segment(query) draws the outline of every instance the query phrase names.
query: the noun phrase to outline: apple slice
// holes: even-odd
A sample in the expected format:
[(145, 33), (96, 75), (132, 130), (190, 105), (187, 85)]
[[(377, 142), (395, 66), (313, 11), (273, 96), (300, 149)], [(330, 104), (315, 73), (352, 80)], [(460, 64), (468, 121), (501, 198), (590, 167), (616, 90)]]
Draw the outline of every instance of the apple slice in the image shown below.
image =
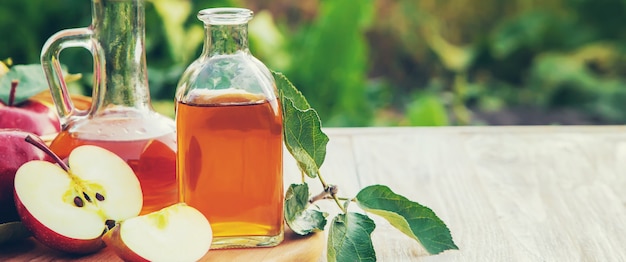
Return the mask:
[(20, 167), (15, 176), (15, 199), (17, 210), (24, 224), (40, 242), (54, 249), (71, 253), (92, 253), (105, 246), (100, 236), (118, 221), (137, 216), (142, 208), (142, 194), (139, 182), (134, 173), (127, 163), (113, 153), (102, 148), (88, 145), (75, 148), (68, 157), (70, 169), (44, 145), (40, 143), (37, 146), (51, 155), (61, 167), (45, 161), (30, 161)]
[(210, 248), (212, 240), (212, 229), (206, 217), (196, 209), (183, 203), (179, 203), (148, 214), (128, 219), (119, 223), (104, 235), (103, 239), (108, 246), (112, 247), (116, 254), (126, 261), (197, 261), (205, 255)]

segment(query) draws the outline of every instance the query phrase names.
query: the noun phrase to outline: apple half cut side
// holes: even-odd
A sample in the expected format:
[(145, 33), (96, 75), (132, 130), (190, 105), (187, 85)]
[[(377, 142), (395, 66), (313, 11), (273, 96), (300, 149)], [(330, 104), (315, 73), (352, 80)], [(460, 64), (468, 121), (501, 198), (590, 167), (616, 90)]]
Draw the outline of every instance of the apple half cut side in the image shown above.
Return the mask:
[(20, 167), (15, 175), (15, 200), (19, 215), (23, 223), (39, 241), (51, 248), (70, 253), (84, 254), (94, 252), (104, 247), (101, 237), (105, 231), (114, 226), (116, 222), (139, 215), (143, 200), (139, 182), (129, 165), (112, 152), (96, 146), (79, 146), (70, 153), (68, 161), (70, 167), (67, 171), (57, 165), (43, 161), (30, 161)]
[(212, 230), (209, 222), (203, 214), (196, 209), (183, 203), (178, 203), (155, 212), (125, 220), (119, 223), (104, 235), (103, 239), (107, 245), (112, 248), (119, 257), (126, 261), (196, 261), (200, 259), (209, 251), (212, 240)]

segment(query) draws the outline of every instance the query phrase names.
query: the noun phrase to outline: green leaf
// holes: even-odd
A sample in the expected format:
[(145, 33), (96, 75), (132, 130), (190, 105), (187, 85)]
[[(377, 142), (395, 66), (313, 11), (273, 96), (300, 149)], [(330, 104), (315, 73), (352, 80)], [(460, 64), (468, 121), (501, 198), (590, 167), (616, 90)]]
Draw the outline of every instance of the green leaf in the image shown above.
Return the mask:
[(453, 241), (449, 230), (445, 224), (438, 218), (432, 210), (393, 192), (387, 186), (379, 185), (373, 185), (363, 189), (357, 194), (356, 198), (358, 205), (366, 211), (380, 216), (386, 219), (392, 225), (408, 236), (416, 240), (431, 254), (437, 254), (450, 249), (459, 249)]
[(308, 184), (291, 184), (286, 193), (285, 200), (285, 220), (289, 227), (296, 233), (300, 235), (305, 235), (323, 230), (326, 224), (326, 218), (327, 214), (316, 210), (307, 209), (308, 205), (309, 193)]
[(376, 261), (376, 255), (372, 243), (370, 235), (375, 228), (375, 224), (370, 218), (365, 215), (357, 213), (350, 212), (346, 214), (340, 214), (335, 217), (329, 231), (328, 241), (327, 260), (332, 262), (335, 261)]
[(326, 218), (328, 215), (327, 213), (316, 210), (306, 209), (294, 220), (290, 223), (288, 223), (289, 227), (296, 233), (300, 235), (307, 235), (314, 232), (318, 232), (323, 231), (325, 226), (327, 222)]
[(29, 231), (23, 226), (22, 222), (10, 222), (6, 223), (0, 224), (0, 245), (6, 243), (26, 238), (31, 235)]
[(277, 73), (273, 73), (275, 78), (283, 110), (283, 118), (284, 138), (287, 149), (296, 160), (300, 169), (310, 177), (315, 178), (319, 173), (319, 169), (323, 163), (326, 153), (326, 146), (329, 140), (326, 134), (322, 132), (320, 119), (316, 111), (310, 107), (303, 95), (281, 74)]
[(284, 125), (284, 137), (287, 148), (294, 157), (298, 163), (299, 168), (311, 178), (315, 178), (319, 173), (319, 169), (324, 160), (326, 152), (326, 145), (329, 139), (321, 130), (318, 116), (313, 108), (302, 111), (294, 107), (290, 100), (287, 100), (287, 103), (283, 103)]
[(48, 89), (48, 85), (43, 72), (41, 65), (37, 64), (32, 64), (30, 65), (18, 65), (11, 67), (9, 71), (4, 76), (0, 77), (0, 99), (6, 104), (8, 103), (11, 89), (11, 82), (16, 79), (19, 82), (16, 91), (14, 104), (18, 104), (25, 101), (34, 95)]
[(292, 101), (294, 106), (295, 107), (300, 110), (307, 110), (311, 107), (306, 99), (303, 95), (290, 81), (284, 74), (277, 72), (272, 71), (272, 74), (275, 80), (277, 88), (279, 92), (280, 98), (283, 100), (287, 99)]

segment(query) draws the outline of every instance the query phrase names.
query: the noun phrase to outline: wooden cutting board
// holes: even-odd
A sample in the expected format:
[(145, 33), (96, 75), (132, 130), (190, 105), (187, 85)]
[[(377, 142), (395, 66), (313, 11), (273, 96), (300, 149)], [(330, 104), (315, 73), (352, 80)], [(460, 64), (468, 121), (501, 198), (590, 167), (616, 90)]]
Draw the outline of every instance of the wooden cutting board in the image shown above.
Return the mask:
[[(248, 262), (267, 261), (318, 261), (323, 253), (324, 248), (326, 247), (325, 234), (321, 232), (306, 236), (299, 236), (292, 232), (290, 229), (286, 228), (285, 235), (285, 240), (279, 245), (275, 247), (263, 248), (231, 249), (211, 250), (199, 261), (222, 262), (238, 261)], [(108, 247), (94, 254), (83, 256), (68, 255), (48, 248), (31, 237), (20, 242), (6, 245), (0, 245), (0, 261), (122, 261)]]
[(322, 254), (326, 244), (325, 234), (321, 232), (306, 236), (300, 236), (294, 233), (286, 226), (285, 239), (281, 244), (275, 247), (269, 248), (230, 249), (216, 250), (212, 250), (205, 255), (201, 261), (220, 262), (242, 261), (246, 262), (261, 261), (278, 261), (282, 262), (303, 261), (318, 261)]

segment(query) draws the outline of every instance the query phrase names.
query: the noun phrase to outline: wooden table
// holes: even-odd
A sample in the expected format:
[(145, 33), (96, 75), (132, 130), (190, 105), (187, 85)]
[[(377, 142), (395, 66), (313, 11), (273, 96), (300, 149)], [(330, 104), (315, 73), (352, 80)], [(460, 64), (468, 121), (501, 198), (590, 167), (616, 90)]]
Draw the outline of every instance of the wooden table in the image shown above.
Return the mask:
[[(321, 171), (327, 182), (339, 185), (340, 195), (352, 197), (363, 187), (374, 184), (385, 184), (396, 192), (431, 208), (448, 226), (459, 249), (430, 256), (414, 241), (393, 228), (383, 219), (370, 215), (378, 224), (372, 236), (379, 261), (626, 261), (626, 127), (608, 126), (598, 127), (576, 126), (541, 126), (537, 127), (459, 127), (425, 128), (334, 128), (324, 130), (330, 137), (326, 160)], [(299, 172), (290, 156), (286, 155), (285, 162), (286, 185), (300, 180)], [(332, 215), (339, 211), (331, 201), (322, 201), (321, 206)], [(322, 189), (317, 180), (308, 180), (314, 194)]]
[(327, 129), (330, 139), (327, 158), (322, 171), (329, 183), (340, 184), (344, 194), (354, 196), (360, 188), (373, 184), (385, 184), (398, 193), (429, 207), (448, 225), (459, 250), (453, 250), (431, 257), (416, 243), (396, 230), (383, 220), (375, 218), (377, 227), (373, 234), (374, 245), (379, 261), (626, 261), (626, 127), (606, 126), (536, 126), (532, 127), (475, 127)]

